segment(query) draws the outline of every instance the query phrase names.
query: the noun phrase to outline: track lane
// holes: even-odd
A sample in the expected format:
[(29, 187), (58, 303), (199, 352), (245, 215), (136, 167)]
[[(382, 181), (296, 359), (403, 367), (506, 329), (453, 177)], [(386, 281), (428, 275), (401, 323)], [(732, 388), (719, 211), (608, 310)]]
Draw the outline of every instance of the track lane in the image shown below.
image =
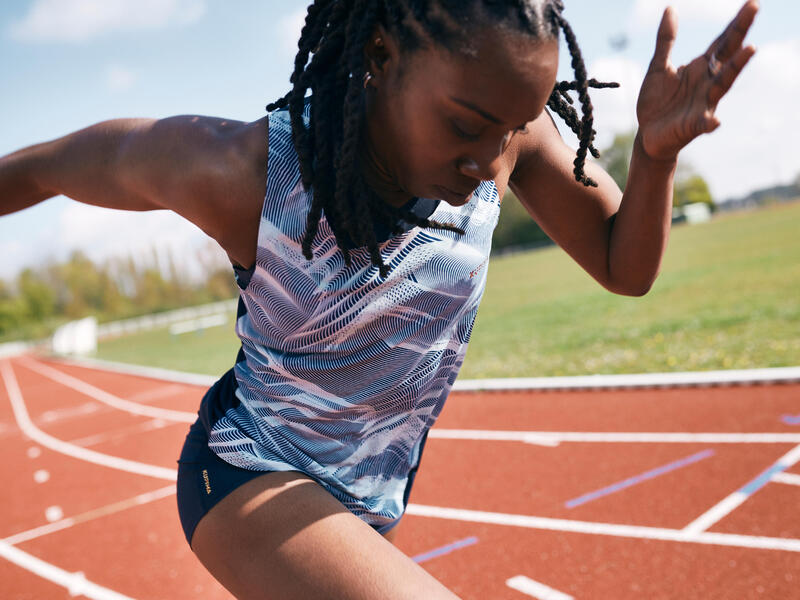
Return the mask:
[[(787, 578), (798, 572), (797, 553), (722, 547), (651, 540), (636, 540), (560, 532), (527, 530), (520, 528), (434, 519), (410, 515), (405, 518), (398, 537), (398, 545), (411, 556), (473, 536), (478, 537), (480, 542), (426, 562), (424, 566), (465, 598), (521, 598), (520, 593), (505, 587), (505, 580), (516, 575), (524, 575), (580, 598), (591, 597), (656, 597), (668, 587), (675, 597), (748, 597), (762, 594), (766, 597), (789, 597), (790, 590), (796, 589)], [(563, 466), (566, 471), (573, 462), (586, 462), (575, 449), (589, 444), (564, 443), (558, 448), (543, 448), (515, 442), (449, 442), (432, 438), (423, 457), (423, 463), (411, 501), (420, 504), (419, 492), (425, 477), (439, 476), (440, 482), (438, 498), (447, 493), (450, 484), (441, 477), (451, 473), (453, 459), (463, 454), (470, 445), (482, 445), (485, 453), (501, 459), (497, 454), (502, 446), (547, 452), (565, 450)], [(621, 430), (633, 431), (630, 419), (609, 418), (606, 426), (602, 417), (590, 422), (597, 426), (580, 428), (569, 425), (554, 427), (564, 415), (551, 415), (553, 419), (549, 424), (522, 423), (518, 413), (498, 425), (497, 429), (614, 431)], [(514, 495), (514, 487), (531, 478), (527, 468), (531, 464), (512, 457), (517, 463), (517, 476), (505, 482), (506, 487), (490, 486), (483, 499)], [(147, 547), (146, 539), (131, 537), (137, 524), (126, 523), (127, 511), (90, 525), (96, 527), (103, 523), (128, 537), (134, 549), (140, 546)], [(654, 444), (655, 454), (662, 453), (667, 463), (673, 456), (682, 456), (709, 446), (688, 444), (670, 445)], [(46, 538), (59, 535), (60, 545), (80, 545), (80, 539), (74, 542), (70, 536), (80, 532), (76, 529), (52, 534), (30, 542), (32, 548), (47, 551)], [(755, 474), (770, 464), (785, 446), (773, 445), (774, 456), (767, 456), (770, 445), (746, 445), (742, 450), (765, 452)], [(154, 525), (160, 518), (177, 528), (177, 514), (165, 512), (165, 500), (141, 509), (162, 514), (152, 517)], [(691, 414), (683, 417), (697, 431), (737, 431), (730, 428), (722, 429)], [(749, 503), (762, 498), (771, 506), (772, 501), (765, 495), (775, 487), (790, 488), (783, 484), (771, 483), (731, 515), (735, 515), (749, 507)], [(670, 419), (681, 418), (668, 409), (661, 424), (638, 430), (678, 431)], [(616, 455), (598, 464), (608, 463), (608, 474), (618, 471), (620, 451), (630, 453), (631, 444), (620, 444)], [(119, 438), (118, 450), (123, 451), (129, 445), (156, 446), (135, 435)], [(160, 544), (175, 535), (174, 531), (150, 529), (157, 537), (154, 551), (150, 542), (151, 554), (161, 553)], [(745, 416), (748, 420), (761, 423), (757, 431), (798, 432), (797, 428), (770, 429), (764, 416)], [(491, 429), (480, 415), (464, 415), (464, 427)], [(197, 567), (200, 580), (205, 573), (188, 551), (178, 528), (177, 544), (187, 552), (183, 560)], [(453, 393), (444, 413), (466, 396), (479, 401), (472, 393), (461, 395)], [(185, 584), (174, 588), (176, 593), (188, 595), (168, 597), (193, 597)], [(123, 397), (152, 393), (159, 388), (154, 385)], [(693, 517), (708, 508), (695, 501)], [(179, 580), (183, 578), (184, 563), (169, 561), (177, 566)], [(674, 503), (665, 498), (663, 510), (670, 514)], [(133, 557), (140, 572), (150, 567)], [(730, 455), (731, 466), (741, 469), (741, 462)], [(476, 478), (477, 468), (464, 473), (465, 478)], [(635, 445), (650, 458), (655, 458), (644, 446)], [(615, 444), (594, 444), (595, 451)], [(229, 598), (222, 590), (220, 595), (202, 597)], [(481, 553), (474, 556), (466, 553), (479, 548)], [(592, 520), (599, 520), (597, 511), (591, 511)], [(139, 580), (133, 576), (132, 585), (143, 585)], [(198, 386), (198, 402), (205, 388)], [(488, 397), (482, 402), (487, 405), (496, 398)], [(521, 549), (532, 562), (518, 555)], [(124, 553), (114, 560), (126, 561)], [(728, 475), (711, 474), (725, 480)], [(544, 394), (553, 398), (561, 393), (551, 393)], [(753, 431), (749, 425), (739, 431)], [(525, 480), (518, 476), (524, 468)], [(544, 453), (533, 461), (544, 460)], [(536, 409), (540, 417), (544, 406)], [(446, 426), (443, 419), (437, 428)], [(439, 444), (455, 444), (447, 448)], [(170, 586), (167, 580), (160, 584)]]

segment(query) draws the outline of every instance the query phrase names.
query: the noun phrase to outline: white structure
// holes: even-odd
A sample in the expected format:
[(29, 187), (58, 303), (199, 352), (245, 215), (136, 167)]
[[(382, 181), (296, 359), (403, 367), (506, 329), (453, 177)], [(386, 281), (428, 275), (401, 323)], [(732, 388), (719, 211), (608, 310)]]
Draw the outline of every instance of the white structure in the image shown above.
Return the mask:
[(95, 317), (88, 317), (83, 319), (70, 322), (58, 328), (55, 332), (52, 338), (52, 349), (54, 353), (61, 354), (68, 354), (87, 355), (95, 352), (97, 348), (97, 321)]

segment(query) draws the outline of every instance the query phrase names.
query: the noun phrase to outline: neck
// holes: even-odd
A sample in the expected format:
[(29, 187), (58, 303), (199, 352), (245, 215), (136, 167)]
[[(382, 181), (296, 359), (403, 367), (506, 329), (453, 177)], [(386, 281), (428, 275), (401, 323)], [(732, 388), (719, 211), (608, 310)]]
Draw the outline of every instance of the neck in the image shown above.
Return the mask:
[(375, 148), (368, 131), (365, 136), (365, 143), (362, 143), (359, 157), (363, 175), (366, 183), (378, 196), (382, 200), (393, 207), (401, 207), (414, 197), (402, 188), (395, 177), (387, 166), (387, 162), (383, 159)]

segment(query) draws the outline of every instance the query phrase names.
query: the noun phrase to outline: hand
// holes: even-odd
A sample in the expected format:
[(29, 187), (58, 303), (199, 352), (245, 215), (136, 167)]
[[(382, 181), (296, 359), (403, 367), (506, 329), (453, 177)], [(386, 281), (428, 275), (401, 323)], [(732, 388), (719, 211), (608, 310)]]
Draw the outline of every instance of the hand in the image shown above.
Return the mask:
[(721, 124), (714, 113), (719, 101), (727, 92), (756, 50), (753, 46), (742, 47), (743, 40), (754, 19), (759, 7), (757, 0), (748, 0), (721, 35), (710, 45), (706, 52), (689, 63), (676, 69), (670, 62), (669, 55), (677, 34), (677, 19), (671, 7), (666, 8), (659, 27), (655, 52), (642, 85), (637, 104), (640, 137), (643, 149), (649, 157), (659, 160), (674, 160), (681, 149), (697, 136), (714, 130)]

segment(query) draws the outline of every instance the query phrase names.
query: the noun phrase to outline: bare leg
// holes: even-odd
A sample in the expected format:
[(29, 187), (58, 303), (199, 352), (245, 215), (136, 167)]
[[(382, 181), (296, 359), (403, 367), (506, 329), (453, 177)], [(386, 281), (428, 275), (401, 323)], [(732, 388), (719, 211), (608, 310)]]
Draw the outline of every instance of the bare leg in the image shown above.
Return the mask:
[(198, 524), (192, 540), (193, 550), (209, 572), (240, 600), (331, 598), (342, 600), (456, 599), (455, 595), (369, 526), (346, 510), (341, 504), (313, 480), (297, 472), (274, 472), (265, 474), (236, 489), (213, 508)]

